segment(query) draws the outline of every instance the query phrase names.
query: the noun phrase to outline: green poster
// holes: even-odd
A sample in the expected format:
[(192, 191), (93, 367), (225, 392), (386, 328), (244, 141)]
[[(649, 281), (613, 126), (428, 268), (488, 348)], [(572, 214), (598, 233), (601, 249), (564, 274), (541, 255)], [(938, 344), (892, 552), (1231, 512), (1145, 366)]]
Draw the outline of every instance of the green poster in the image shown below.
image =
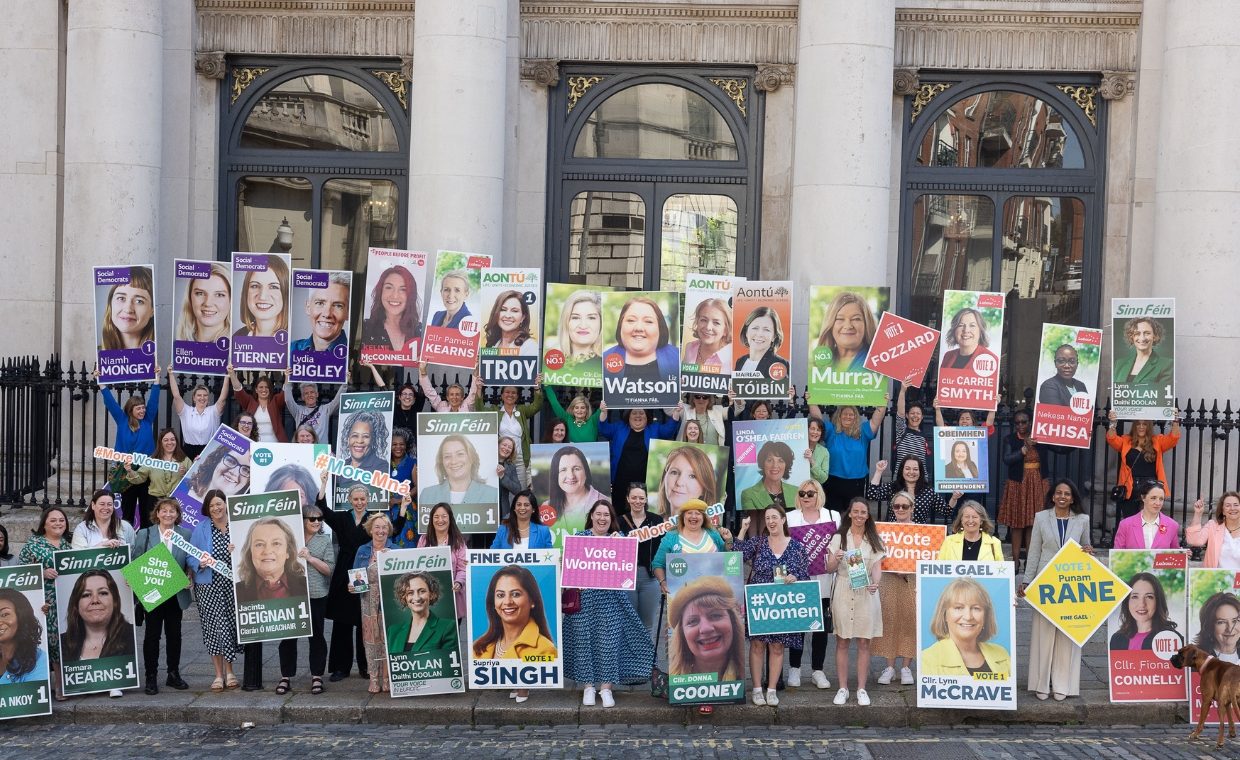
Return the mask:
[[(367, 510), (388, 509), (393, 493), (378, 486), (375, 482), (390, 478), (391, 435), (396, 396), (390, 391), (349, 393), (342, 394), (338, 415), (339, 419), (336, 456), (328, 458), (327, 468), (332, 477), (332, 491), (329, 503), (335, 511), (348, 511), (351, 507), (349, 491), (356, 486), (366, 486), (368, 495)], [(268, 489), (279, 484), (270, 483)]]
[(60, 639), (58, 643), (61, 660), (62, 693), (71, 696), (138, 687), (135, 628), (134, 624), (134, 596), (121, 570), (130, 562), (130, 548), (123, 545), (115, 548), (102, 547), (61, 551), (54, 554), (56, 600)]
[(48, 645), (45, 617), (42, 611), (45, 597), (42, 575), (43, 568), (39, 565), (17, 565), (0, 568), (0, 629), (12, 648), (8, 666), (0, 681), (0, 720), (47, 715), (51, 713)]
[(177, 564), (170, 550), (161, 542), (123, 568), (121, 572), (146, 610), (150, 611), (189, 586), (189, 579)]
[(382, 623), (385, 633), (392, 697), (413, 696), (461, 692), (465, 690), (458, 632), (451, 550), (447, 547), (390, 551), (382, 554), (379, 560)]
[(748, 645), (745, 639), (745, 626), (743, 575), (743, 555), (738, 552), (716, 552), (703, 554), (669, 554), (666, 565), (668, 626), (669, 704), (712, 704), (743, 703), (745, 698), (745, 676)]
[(823, 626), (822, 603), (818, 582), (812, 580), (787, 583), (753, 584), (745, 586), (748, 630), (750, 636), (822, 631)]
[(809, 370), (808, 387), (813, 403), (832, 405), (856, 405), (871, 406), (884, 404), (888, 383), (885, 377), (865, 367), (865, 362), (877, 331), (878, 319), (889, 305), (890, 291), (885, 287), (811, 286), (810, 291), (809, 322)]
[(238, 642), (244, 644), (307, 637), (312, 635), (306, 561), (297, 555), (305, 545), (298, 491), (290, 490), (228, 497), (230, 537), (234, 544), (231, 561), (235, 592)]

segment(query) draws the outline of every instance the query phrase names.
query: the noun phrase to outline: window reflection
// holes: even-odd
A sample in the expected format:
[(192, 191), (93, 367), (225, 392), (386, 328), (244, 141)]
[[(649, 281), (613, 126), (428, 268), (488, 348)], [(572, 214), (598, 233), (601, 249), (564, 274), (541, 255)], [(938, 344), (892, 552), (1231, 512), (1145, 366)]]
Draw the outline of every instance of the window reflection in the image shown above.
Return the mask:
[(738, 223), (738, 213), (735, 201), (726, 195), (679, 194), (669, 197), (664, 203), (662, 217), (660, 291), (683, 291), (688, 273), (735, 275)]
[(731, 131), (722, 115), (701, 95), (679, 86), (660, 83), (634, 85), (609, 97), (590, 114), (578, 137), (573, 156), (580, 158), (606, 158), (735, 161), (739, 156)]
[(399, 146), (391, 120), (378, 100), (365, 88), (343, 77), (317, 74), (301, 76), (285, 81), (264, 94), (247, 116), (239, 142), (241, 148), (334, 150), (341, 151), (398, 151)]
[(347, 269), (360, 273), (365, 271), (368, 247), (396, 247), (398, 218), (398, 193), (395, 183), (386, 180), (334, 179), (324, 183), (321, 208), (321, 269)]
[(646, 214), (645, 205), (640, 196), (632, 193), (600, 191), (588, 191), (575, 195), (570, 206), (569, 261), (569, 281), (631, 289), (642, 289), (644, 275)]
[(1000, 168), (1053, 168), (1084, 169), (1084, 158), (1078, 138), (1061, 113), (1045, 101), (1025, 94), (1006, 91), (990, 91), (963, 98), (944, 111), (923, 137), (917, 164), (932, 166)]
[(991, 290), (993, 244), (994, 206), (988, 197), (969, 195), (921, 195), (914, 202), (912, 222), (912, 319), (937, 328), (941, 314), (942, 292), (946, 290)]
[[(235, 251), (291, 253), (293, 267), (310, 267), (312, 237), (311, 218), (311, 182), (301, 177), (244, 177), (237, 184), (237, 237)], [(291, 239), (287, 244), (281, 241), (279, 228), (286, 221), (292, 232)]]

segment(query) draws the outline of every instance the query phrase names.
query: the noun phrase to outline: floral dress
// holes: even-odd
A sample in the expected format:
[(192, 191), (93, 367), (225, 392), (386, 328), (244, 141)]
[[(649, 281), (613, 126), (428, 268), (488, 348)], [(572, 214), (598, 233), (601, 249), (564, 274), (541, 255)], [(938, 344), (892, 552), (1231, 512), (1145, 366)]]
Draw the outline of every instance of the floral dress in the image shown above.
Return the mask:
[[(32, 535), (18, 555), (18, 564), (40, 564), (46, 569), (54, 567), (53, 552), (69, 548), (69, 543), (62, 538), (60, 547), (53, 546), (44, 536)], [(60, 661), (57, 607), (54, 578), (50, 580), (45, 578), (44, 583), (45, 600), (48, 606), (46, 620), (49, 661), (52, 667), (58, 666)]]
[[(802, 543), (791, 538), (782, 555), (776, 556), (771, 549), (767, 535), (735, 541), (734, 550), (742, 552), (752, 567), (748, 582), (750, 584), (775, 583), (774, 572), (776, 567), (782, 565), (786, 570), (787, 574), (801, 580), (809, 580), (808, 560)], [(749, 636), (751, 640), (769, 643), (781, 644), (792, 649), (803, 649), (805, 633), (776, 634)]]
[(377, 684), (382, 691), (387, 691), (389, 687), (387, 668), (387, 654), (385, 642), (385, 635), (380, 612), (381, 603), (377, 561), (380, 553), (373, 553), (367, 566), (367, 576), (368, 590), (360, 596), (362, 638), (372, 684)]

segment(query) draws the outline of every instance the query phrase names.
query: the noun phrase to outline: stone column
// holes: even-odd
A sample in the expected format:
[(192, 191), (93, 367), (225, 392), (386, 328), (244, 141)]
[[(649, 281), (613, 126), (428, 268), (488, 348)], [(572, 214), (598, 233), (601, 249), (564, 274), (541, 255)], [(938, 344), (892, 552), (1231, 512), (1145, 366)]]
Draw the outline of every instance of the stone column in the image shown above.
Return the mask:
[[(69, 360), (94, 359), (92, 266), (154, 263), (158, 256), (162, 145), (163, 47), (163, 9), (161, 0), (75, 0), (68, 4), (66, 59), (63, 264), (60, 276), (64, 330), (61, 341), (62, 355)], [(170, 276), (165, 268), (156, 272), (157, 279)], [(160, 324), (164, 336), (169, 336), (170, 325)], [(168, 337), (160, 337), (163, 350), (167, 353)]]
[(1240, 277), (1240, 153), (1236, 149), (1235, 135), (1240, 106), (1217, 86), (1219, 75), (1240, 69), (1240, 43), (1232, 31), (1240, 26), (1240, 4), (1225, 0), (1201, 0), (1190, 7), (1170, 4), (1166, 10), (1158, 164), (1156, 182), (1152, 296), (1177, 297), (1176, 341), (1177, 391), (1180, 401), (1234, 397), (1240, 376), (1240, 312), (1234, 306), (1237, 281)]
[(419, 0), (415, 20), (412, 96), (412, 134), (410, 180), (409, 247), (431, 251), (442, 248), (489, 254), (502, 263), (506, 120), (509, 85), (508, 28), (510, 14), (517, 14), (516, 0)]

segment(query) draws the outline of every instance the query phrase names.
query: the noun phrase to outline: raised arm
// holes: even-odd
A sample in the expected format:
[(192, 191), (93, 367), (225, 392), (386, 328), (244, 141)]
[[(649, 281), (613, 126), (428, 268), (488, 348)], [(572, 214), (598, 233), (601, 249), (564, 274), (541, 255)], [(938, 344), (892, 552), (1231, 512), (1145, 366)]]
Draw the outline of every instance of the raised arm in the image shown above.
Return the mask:
[(167, 374), (169, 381), (169, 387), (172, 398), (174, 413), (181, 416), (186, 405), (183, 400), (175, 372), (170, 367)]

